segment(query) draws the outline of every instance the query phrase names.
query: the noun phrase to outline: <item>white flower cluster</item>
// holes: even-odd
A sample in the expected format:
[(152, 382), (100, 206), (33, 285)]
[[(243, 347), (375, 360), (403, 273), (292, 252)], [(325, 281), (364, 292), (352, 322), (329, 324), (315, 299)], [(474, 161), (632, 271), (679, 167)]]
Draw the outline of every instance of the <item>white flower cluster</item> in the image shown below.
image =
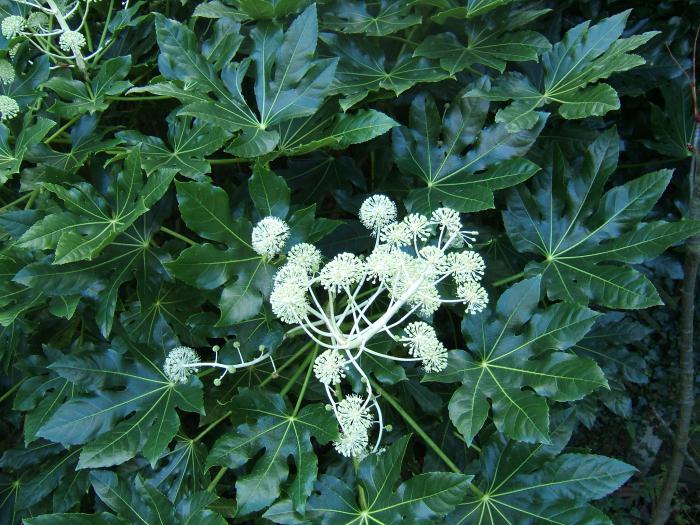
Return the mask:
[[(22, 42), (26, 41), (48, 57), (57, 65), (64, 66), (66, 62), (73, 62), (83, 71), (90, 60), (101, 55), (113, 42), (111, 36), (104, 35), (94, 47), (85, 55), (82, 50), (87, 46), (86, 34), (90, 36), (85, 30), (94, 0), (13, 0), (31, 10), (25, 16), (13, 15), (4, 17), (0, 22), (0, 32), (8, 40), (15, 40), (12, 51)], [(121, 3), (122, 10), (128, 8), (129, 0), (109, 4), (108, 11), (115, 11)], [(102, 15), (108, 20), (113, 17), (113, 12)]]
[[(397, 205), (385, 195), (373, 195), (364, 201), (359, 212), (359, 219), (375, 239), (374, 248), (366, 257), (344, 252), (323, 263), (320, 251), (309, 243), (296, 244), (288, 251), (286, 263), (277, 271), (270, 300), (273, 313), (283, 322), (299, 326), (323, 351), (315, 360), (313, 370), (318, 381), (323, 384), (340, 427), (342, 437), (335, 445), (339, 452), (347, 456), (361, 456), (367, 452), (370, 428), (376, 423), (371, 408), (377, 413), (378, 436), (374, 451), (378, 449), (383, 427), (381, 412), (368, 378), (358, 361), (364, 353), (390, 360), (419, 363), (426, 372), (438, 373), (446, 368), (448, 352), (427, 320), (445, 303), (463, 304), (468, 315), (483, 311), (489, 297), (480, 282), (486, 269), (482, 257), (470, 248), (477, 232), (464, 231), (459, 213), (449, 208), (439, 208), (429, 216), (413, 213), (398, 221)], [(268, 260), (281, 253), (289, 238), (289, 227), (280, 219), (269, 216), (258, 223), (253, 230), (253, 248)], [(338, 401), (335, 387), (341, 383), (351, 367), (360, 375), (367, 391), (364, 398), (354, 393)], [(369, 346), (371, 339), (382, 332), (406, 347), (408, 358), (383, 353)], [(446, 290), (452, 290), (453, 296), (445, 297)], [(415, 316), (424, 319), (410, 321)]]

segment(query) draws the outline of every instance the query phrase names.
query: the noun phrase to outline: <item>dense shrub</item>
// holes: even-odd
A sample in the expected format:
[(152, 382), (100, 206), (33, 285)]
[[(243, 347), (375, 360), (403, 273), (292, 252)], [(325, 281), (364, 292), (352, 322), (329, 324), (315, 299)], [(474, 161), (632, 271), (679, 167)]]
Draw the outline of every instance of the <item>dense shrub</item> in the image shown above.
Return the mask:
[[(3, 392), (0, 523), (53, 524), (323, 523), (328, 525), (409, 523), (568, 524), (647, 522), (658, 494), (673, 495), (675, 481), (662, 490), (676, 419), (686, 422), (692, 408), (692, 334), (676, 339), (683, 310), (692, 327), (692, 285), (681, 300), (684, 242), (700, 232), (692, 204), (693, 102), (688, 84), (699, 2), (451, 0), (378, 1), (238, 0), (217, 1), (0, 0), (0, 292), (0, 361)], [(674, 506), (677, 524), (699, 517), (690, 494), (700, 486), (691, 473), (684, 476)], [(683, 403), (674, 402), (679, 376)]]

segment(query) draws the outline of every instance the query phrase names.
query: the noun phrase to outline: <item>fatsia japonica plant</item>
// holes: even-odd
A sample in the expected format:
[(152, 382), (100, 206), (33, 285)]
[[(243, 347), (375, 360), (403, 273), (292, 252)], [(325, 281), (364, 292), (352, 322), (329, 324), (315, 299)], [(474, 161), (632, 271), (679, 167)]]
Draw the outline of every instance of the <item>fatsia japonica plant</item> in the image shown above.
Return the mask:
[(639, 437), (655, 433), (647, 418), (673, 418), (674, 338), (683, 244), (699, 237), (696, 207), (687, 196), (689, 162), (700, 144), (681, 70), (689, 61), (664, 54), (688, 52), (688, 15), (675, 2), (467, 0), (362, 1), (256, 0), (0, 0), (0, 393), (3, 453), (0, 459), (0, 525), (261, 524), (601, 524), (648, 518), (653, 503), (638, 484), (660, 482), (665, 448), (650, 462), (639, 458)]

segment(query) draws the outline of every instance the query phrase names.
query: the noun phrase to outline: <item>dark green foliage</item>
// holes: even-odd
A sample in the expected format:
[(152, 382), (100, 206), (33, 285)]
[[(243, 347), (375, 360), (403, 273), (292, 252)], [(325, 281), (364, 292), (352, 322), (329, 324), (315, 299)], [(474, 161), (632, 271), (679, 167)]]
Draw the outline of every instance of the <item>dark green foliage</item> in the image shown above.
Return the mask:
[[(642, 483), (650, 469), (623, 448), (647, 430), (647, 405), (661, 405), (673, 385), (673, 344), (680, 243), (700, 231), (700, 223), (683, 219), (693, 125), (690, 92), (662, 47), (666, 41), (687, 67), (691, 24), (700, 20), (699, 2), (452, 0), (327, 0), (158, 0), (90, 3), (88, 57), (102, 39), (109, 44), (82, 68), (21, 36), (0, 39), (0, 56), (15, 70), (15, 80), (0, 83), (0, 93), (17, 101), (19, 114), (0, 122), (0, 403), (3, 408), (0, 471), (0, 525), (77, 525), (277, 523), (290, 524), (599, 524), (624, 516), (617, 489)], [(267, 302), (284, 255), (269, 260), (254, 251), (250, 232), (260, 219), (272, 215), (290, 224), (288, 245), (315, 243), (327, 258), (344, 251), (360, 252), (375, 242), (355, 218), (362, 199), (375, 192), (392, 196), (403, 213), (429, 213), (442, 206), (454, 208), (479, 235), (474, 248), (485, 255), (489, 307), (473, 316), (452, 305), (429, 320), (450, 352), (446, 371), (426, 374), (413, 365), (362, 356), (362, 367), (386, 394), (377, 398), (390, 429), (379, 453), (349, 460), (334, 450), (339, 428), (310, 369), (319, 350), (300, 329), (279, 322)], [(215, 380), (209, 368), (178, 384), (162, 372), (167, 352), (181, 344), (195, 348), (203, 360), (235, 364), (269, 351), (273, 358)], [(0, 19), (30, 12), (24, 3), (0, 0)], [(379, 335), (370, 344), (387, 354), (398, 350), (397, 342)], [(366, 388), (360, 376), (349, 371), (344, 395)]]

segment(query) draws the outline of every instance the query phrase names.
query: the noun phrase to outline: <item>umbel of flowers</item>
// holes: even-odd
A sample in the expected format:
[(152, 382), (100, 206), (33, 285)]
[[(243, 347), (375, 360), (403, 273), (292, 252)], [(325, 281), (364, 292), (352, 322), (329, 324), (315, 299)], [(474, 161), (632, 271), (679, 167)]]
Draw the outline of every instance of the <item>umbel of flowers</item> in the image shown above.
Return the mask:
[[(276, 274), (270, 300), (273, 312), (283, 322), (300, 326), (309, 338), (324, 350), (314, 362), (314, 375), (323, 384), (342, 434), (334, 447), (345, 456), (360, 456), (368, 452), (369, 432), (377, 425), (377, 436), (372, 452), (378, 449), (384, 428), (382, 414), (368, 377), (359, 362), (364, 353), (389, 360), (419, 363), (426, 372), (441, 372), (447, 365), (447, 351), (428, 320), (443, 303), (461, 303), (470, 314), (483, 310), (489, 298), (480, 283), (485, 267), (482, 257), (470, 248), (477, 232), (463, 230), (459, 212), (448, 208), (436, 209), (430, 217), (411, 213), (398, 222), (396, 204), (384, 195), (374, 195), (365, 200), (359, 211), (359, 218), (375, 239), (373, 250), (365, 256), (342, 252), (323, 264), (323, 256), (315, 246), (304, 243), (291, 246), (285, 263)], [(289, 236), (289, 227), (276, 217), (266, 217), (253, 229), (253, 247), (267, 259), (281, 252)], [(406, 349), (403, 355), (384, 354), (369, 347), (372, 338), (383, 332)], [(351, 367), (361, 376), (365, 392), (342, 396), (336, 386), (342, 382)]]
[[(374, 195), (365, 200), (360, 209), (359, 218), (375, 239), (373, 250), (366, 257), (344, 252), (324, 263), (323, 255), (315, 246), (305, 243), (295, 244), (287, 253), (286, 262), (276, 273), (270, 300), (273, 313), (283, 322), (301, 327), (308, 337), (324, 350), (316, 358), (312, 370), (324, 388), (342, 433), (334, 448), (344, 456), (362, 456), (369, 451), (370, 431), (377, 426), (377, 436), (371, 451), (378, 451), (384, 429), (382, 413), (367, 374), (359, 364), (363, 353), (400, 362), (418, 362), (426, 372), (438, 373), (446, 368), (447, 350), (428, 321), (440, 306), (449, 303), (463, 304), (468, 314), (483, 311), (489, 298), (480, 283), (485, 267), (482, 257), (470, 248), (477, 232), (463, 230), (459, 213), (449, 208), (436, 209), (430, 217), (413, 213), (397, 221), (397, 206), (385, 195)], [(219, 347), (213, 347), (216, 358), (214, 362), (202, 362), (196, 352), (188, 347), (173, 348), (165, 361), (164, 372), (171, 381), (183, 383), (203, 367), (217, 367), (224, 371), (214, 382), (218, 386), (226, 374), (273, 358), (261, 347), (259, 357), (247, 362), (241, 357), (238, 343), (233, 343), (240, 356), (240, 364), (228, 365), (218, 362)], [(252, 248), (266, 260), (271, 260), (282, 252), (290, 236), (289, 226), (278, 217), (265, 217), (253, 228)], [(404, 349), (403, 355), (384, 354), (370, 347), (370, 340), (379, 334), (386, 334)], [(339, 387), (351, 367), (360, 375), (365, 391), (344, 396)]]

